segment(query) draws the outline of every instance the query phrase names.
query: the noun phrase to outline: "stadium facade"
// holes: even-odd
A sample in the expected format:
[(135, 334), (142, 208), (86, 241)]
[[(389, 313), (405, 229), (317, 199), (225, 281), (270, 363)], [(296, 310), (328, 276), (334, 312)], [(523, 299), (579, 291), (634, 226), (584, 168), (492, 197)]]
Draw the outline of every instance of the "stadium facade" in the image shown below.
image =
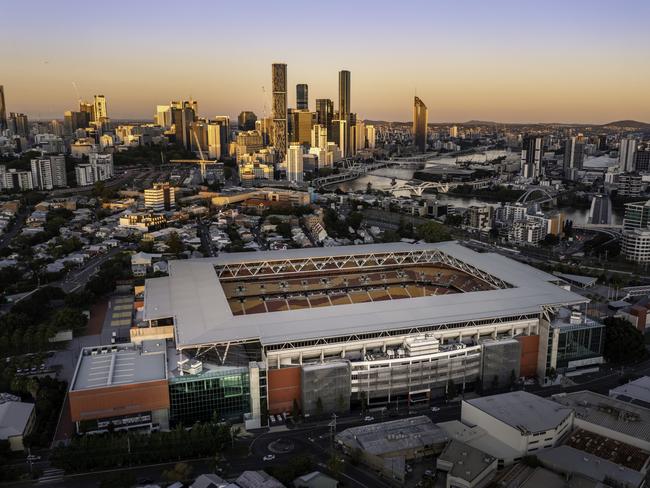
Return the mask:
[(498, 386), (514, 376), (545, 376), (559, 355), (552, 327), (567, 308), (580, 309), (589, 300), (558, 285), (558, 278), (497, 254), (474, 252), (455, 242), (431, 244), (399, 243), (247, 253), (232, 253), (213, 258), (169, 262), (169, 276), (145, 280), (143, 319), (131, 330), (134, 346), (165, 340), (170, 425), (220, 418), (245, 419), (250, 426), (259, 425), (270, 414), (290, 412), (297, 406), (304, 413), (343, 411), (361, 402), (374, 406), (424, 402), (444, 394), (452, 381), (459, 390), (474, 389), (478, 384)]

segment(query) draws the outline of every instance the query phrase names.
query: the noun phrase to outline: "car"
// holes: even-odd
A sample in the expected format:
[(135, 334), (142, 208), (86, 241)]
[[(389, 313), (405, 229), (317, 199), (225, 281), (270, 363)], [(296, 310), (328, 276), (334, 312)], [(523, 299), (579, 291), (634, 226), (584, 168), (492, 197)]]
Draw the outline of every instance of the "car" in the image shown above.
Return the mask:
[(266, 455), (262, 458), (264, 462), (265, 461), (271, 461), (275, 459), (275, 455), (271, 454), (267, 454), (269, 455)]
[(438, 407), (431, 407), (431, 412), (435, 412), (433, 413), (440, 411), (440, 408)]
[(31, 455), (27, 456), (27, 461), (29, 462), (33, 462), (41, 460), (41, 456), (35, 455)]
[(374, 417), (370, 416), (366, 416), (365, 418), (364, 416), (364, 421), (366, 422), (370, 422), (374, 421)]
[(142, 477), (137, 479), (137, 484), (142, 485), (152, 484), (153, 482), (152, 478)]
[(424, 476), (427, 477), (433, 477), (433, 472), (431, 470), (427, 470), (424, 472)]

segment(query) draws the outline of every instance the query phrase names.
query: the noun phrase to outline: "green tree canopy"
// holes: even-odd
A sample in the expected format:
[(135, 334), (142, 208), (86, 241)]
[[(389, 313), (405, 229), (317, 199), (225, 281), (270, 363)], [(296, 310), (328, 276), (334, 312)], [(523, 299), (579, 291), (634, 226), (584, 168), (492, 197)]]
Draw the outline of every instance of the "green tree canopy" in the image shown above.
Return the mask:
[(417, 229), (419, 237), (425, 241), (429, 243), (433, 243), (451, 240), (451, 235), (446, 227), (438, 222), (431, 221), (424, 224), (420, 225)]

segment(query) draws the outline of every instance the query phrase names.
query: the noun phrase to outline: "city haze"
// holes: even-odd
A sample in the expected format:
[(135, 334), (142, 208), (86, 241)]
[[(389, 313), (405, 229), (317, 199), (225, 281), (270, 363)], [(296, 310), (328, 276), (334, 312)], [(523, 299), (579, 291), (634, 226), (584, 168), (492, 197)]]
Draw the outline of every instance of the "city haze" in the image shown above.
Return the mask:
[(199, 115), (235, 114), (250, 109), (260, 116), (270, 113), (270, 63), (288, 63), (289, 106), (295, 107), (295, 84), (309, 83), (310, 107), (316, 98), (336, 98), (338, 70), (352, 71), (352, 105), (361, 118), (380, 120), (410, 120), (412, 96), (416, 93), (429, 107), (429, 122), (461, 122), (473, 119), (515, 122), (604, 123), (625, 118), (650, 122), (650, 66), (647, 61), (650, 32), (645, 25), (650, 12), (648, 1), (632, 0), (623, 2), (549, 1), (540, 6), (512, 1), (464, 2), (462, 8), (445, 2), (330, 2), (326, 4), (286, 2), (276, 9), (266, 2), (231, 3), (190, 1), (180, 6), (169, 2), (114, 2), (110, 9), (83, 2), (38, 3), (39, 15), (35, 16), (33, 2), (14, 2), (3, 10), (0, 56), (8, 110), (27, 113), (33, 119), (59, 118), (77, 104), (76, 82), (80, 97), (87, 100), (97, 93), (106, 94), (113, 119), (151, 119), (155, 105), (191, 97), (199, 101)]

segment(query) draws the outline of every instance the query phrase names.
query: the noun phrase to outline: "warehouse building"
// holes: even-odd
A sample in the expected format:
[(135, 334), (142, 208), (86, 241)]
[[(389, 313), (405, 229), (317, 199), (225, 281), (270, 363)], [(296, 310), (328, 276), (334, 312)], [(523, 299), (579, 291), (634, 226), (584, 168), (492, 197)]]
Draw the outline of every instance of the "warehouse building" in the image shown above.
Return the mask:
[(386, 477), (403, 482), (406, 472), (406, 462), (442, 452), (448, 439), (447, 434), (426, 416), (414, 417), (350, 428), (336, 435), (336, 441), (346, 453), (359, 452), (364, 463)]

